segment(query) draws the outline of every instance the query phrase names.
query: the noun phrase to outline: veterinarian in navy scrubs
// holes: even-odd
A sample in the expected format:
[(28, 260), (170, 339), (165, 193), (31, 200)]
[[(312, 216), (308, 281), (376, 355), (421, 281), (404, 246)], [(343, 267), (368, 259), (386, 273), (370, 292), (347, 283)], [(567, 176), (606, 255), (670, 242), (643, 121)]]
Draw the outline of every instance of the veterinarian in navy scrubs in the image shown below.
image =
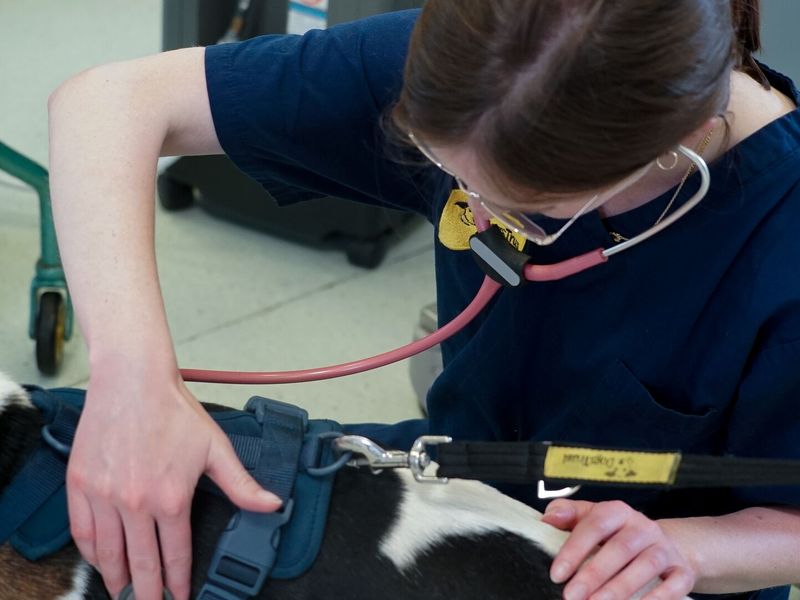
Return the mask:
[[(180, 380), (157, 281), (153, 245), (153, 183), (157, 155), (224, 153), (285, 203), (328, 194), (418, 212), (435, 224), (439, 318), (446, 323), (472, 299), (483, 278), (465, 245), (474, 228), (465, 193), (507, 224), (527, 219), (553, 234), (587, 204), (590, 209), (549, 245), (534, 235), (508, 237), (538, 263), (553, 263), (623, 241), (657, 224), (694, 194), (700, 180), (676, 146), (694, 149), (711, 167), (711, 189), (700, 205), (660, 234), (604, 264), (567, 279), (507, 290), (469, 327), (443, 345), (445, 369), (429, 393), (430, 420), (360, 428), (377, 439), (404, 447), (422, 431), (475, 440), (563, 440), (618, 446), (681, 449), (687, 452), (800, 458), (800, 115), (794, 83), (751, 59), (758, 46), (757, 2), (741, 0), (497, 0), (430, 0), (424, 10), (382, 16), (301, 36), (277, 36), (205, 49), (195, 48), (90, 70), (63, 84), (51, 99), (52, 142), (51, 175), (59, 241), (92, 366), (86, 409), (70, 463), (69, 498), (74, 538), (85, 557), (101, 569), (108, 588), (117, 593), (131, 577), (140, 599), (156, 598), (163, 579), (177, 598), (187, 598), (190, 555), (189, 502), (198, 477), (205, 472), (239, 505), (256, 511), (277, 506), (245, 473), (227, 443)], [(785, 584), (800, 578), (800, 509), (800, 489), (778, 488), (673, 493), (586, 490), (578, 499), (551, 502), (545, 519), (573, 532), (550, 571), (569, 600), (626, 598), (655, 575), (665, 579), (647, 598), (667, 600), (689, 593), (733, 593), (762, 598), (785, 598)], [(503, 490), (535, 504), (529, 489)], [(592, 562), (577, 568), (600, 545)]]

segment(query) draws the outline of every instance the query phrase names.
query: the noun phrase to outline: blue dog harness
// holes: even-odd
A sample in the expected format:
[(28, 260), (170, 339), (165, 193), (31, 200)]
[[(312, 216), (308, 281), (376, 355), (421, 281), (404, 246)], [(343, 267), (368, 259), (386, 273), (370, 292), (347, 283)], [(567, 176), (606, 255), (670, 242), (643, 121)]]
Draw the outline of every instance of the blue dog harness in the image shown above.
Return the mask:
[[(328, 440), (341, 435), (341, 425), (329, 420), (309, 420), (306, 411), (295, 406), (256, 396), (249, 399), (244, 411), (224, 410), (208, 412), (228, 436), (241, 462), (262, 486), (281, 498), (284, 507), (273, 513), (258, 513), (240, 510), (234, 514), (218, 542), (205, 583), (197, 597), (201, 600), (241, 600), (257, 595), (267, 577), (286, 579), (299, 577), (313, 564), (322, 542), (335, 472), (350, 456), (344, 455), (337, 460)], [(10, 541), (15, 550), (32, 561), (55, 552), (70, 542), (65, 480), (68, 455), (83, 406), (83, 391), (69, 389), (45, 390), (29, 385), (28, 391), (35, 406), (41, 411), (44, 422), (41, 440), (25, 464), (0, 496), (0, 544)], [(222, 494), (211, 481), (203, 478), (199, 484), (202, 488)]]

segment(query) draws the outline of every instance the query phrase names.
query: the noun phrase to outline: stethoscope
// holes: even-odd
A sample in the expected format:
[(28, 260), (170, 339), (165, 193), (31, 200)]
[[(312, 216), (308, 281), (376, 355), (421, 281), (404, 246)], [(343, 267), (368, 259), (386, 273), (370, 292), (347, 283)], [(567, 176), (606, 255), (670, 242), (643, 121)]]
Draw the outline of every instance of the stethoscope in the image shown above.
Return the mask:
[(700, 187), (690, 199), (658, 223), (641, 233), (607, 249), (599, 248), (578, 256), (553, 264), (532, 264), (529, 256), (511, 246), (499, 228), (489, 223), (487, 219), (474, 213), (477, 232), (470, 240), (470, 248), (486, 276), (474, 299), (459, 315), (436, 331), (414, 342), (376, 356), (332, 366), (291, 371), (273, 372), (246, 372), (185, 369), (179, 371), (186, 382), (245, 384), (279, 384), (318, 381), (355, 374), (385, 366), (420, 353), (452, 337), (474, 319), (485, 307), (501, 287), (516, 287), (527, 281), (552, 281), (566, 278), (606, 262), (612, 256), (629, 249), (661, 232), (694, 208), (707, 194), (710, 184), (710, 174), (706, 163), (696, 152), (681, 145), (677, 150), (693, 162), (701, 176)]

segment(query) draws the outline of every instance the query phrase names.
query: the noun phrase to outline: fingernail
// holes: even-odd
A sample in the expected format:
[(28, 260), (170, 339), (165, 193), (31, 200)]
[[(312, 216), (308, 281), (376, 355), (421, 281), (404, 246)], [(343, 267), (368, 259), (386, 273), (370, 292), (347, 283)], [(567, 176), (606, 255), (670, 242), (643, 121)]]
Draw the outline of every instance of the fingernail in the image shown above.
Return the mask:
[(566, 506), (562, 506), (558, 504), (551, 503), (547, 506), (545, 510), (545, 514), (557, 518), (567, 518), (573, 516), (573, 509)]
[(560, 561), (556, 561), (553, 565), (551, 569), (551, 580), (555, 583), (561, 583), (566, 580), (567, 577), (570, 570), (570, 566), (566, 562)]
[(556, 509), (546, 514), (547, 516), (553, 518), (557, 520), (566, 520), (570, 518), (572, 514), (571, 511), (564, 509)]
[(261, 500), (269, 502), (275, 504), (282, 504), (282, 500), (274, 494), (265, 490), (259, 490), (258, 495)]
[(588, 589), (586, 585), (582, 583), (576, 583), (566, 588), (564, 594), (564, 600), (584, 600), (586, 596)]

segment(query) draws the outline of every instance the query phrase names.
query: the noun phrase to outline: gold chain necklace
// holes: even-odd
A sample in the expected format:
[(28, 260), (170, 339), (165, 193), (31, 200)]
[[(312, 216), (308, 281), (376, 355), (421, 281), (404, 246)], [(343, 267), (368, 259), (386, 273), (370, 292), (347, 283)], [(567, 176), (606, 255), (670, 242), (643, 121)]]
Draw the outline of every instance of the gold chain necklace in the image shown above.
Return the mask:
[[(682, 178), (678, 186), (667, 205), (660, 215), (653, 224), (651, 228), (659, 224), (669, 212), (687, 180), (691, 176), (697, 166), (692, 162)], [(694, 151), (701, 156), (708, 145), (714, 131), (713, 126), (702, 141), (698, 145)], [(608, 230), (609, 235), (616, 244), (630, 239), (615, 231)]]

